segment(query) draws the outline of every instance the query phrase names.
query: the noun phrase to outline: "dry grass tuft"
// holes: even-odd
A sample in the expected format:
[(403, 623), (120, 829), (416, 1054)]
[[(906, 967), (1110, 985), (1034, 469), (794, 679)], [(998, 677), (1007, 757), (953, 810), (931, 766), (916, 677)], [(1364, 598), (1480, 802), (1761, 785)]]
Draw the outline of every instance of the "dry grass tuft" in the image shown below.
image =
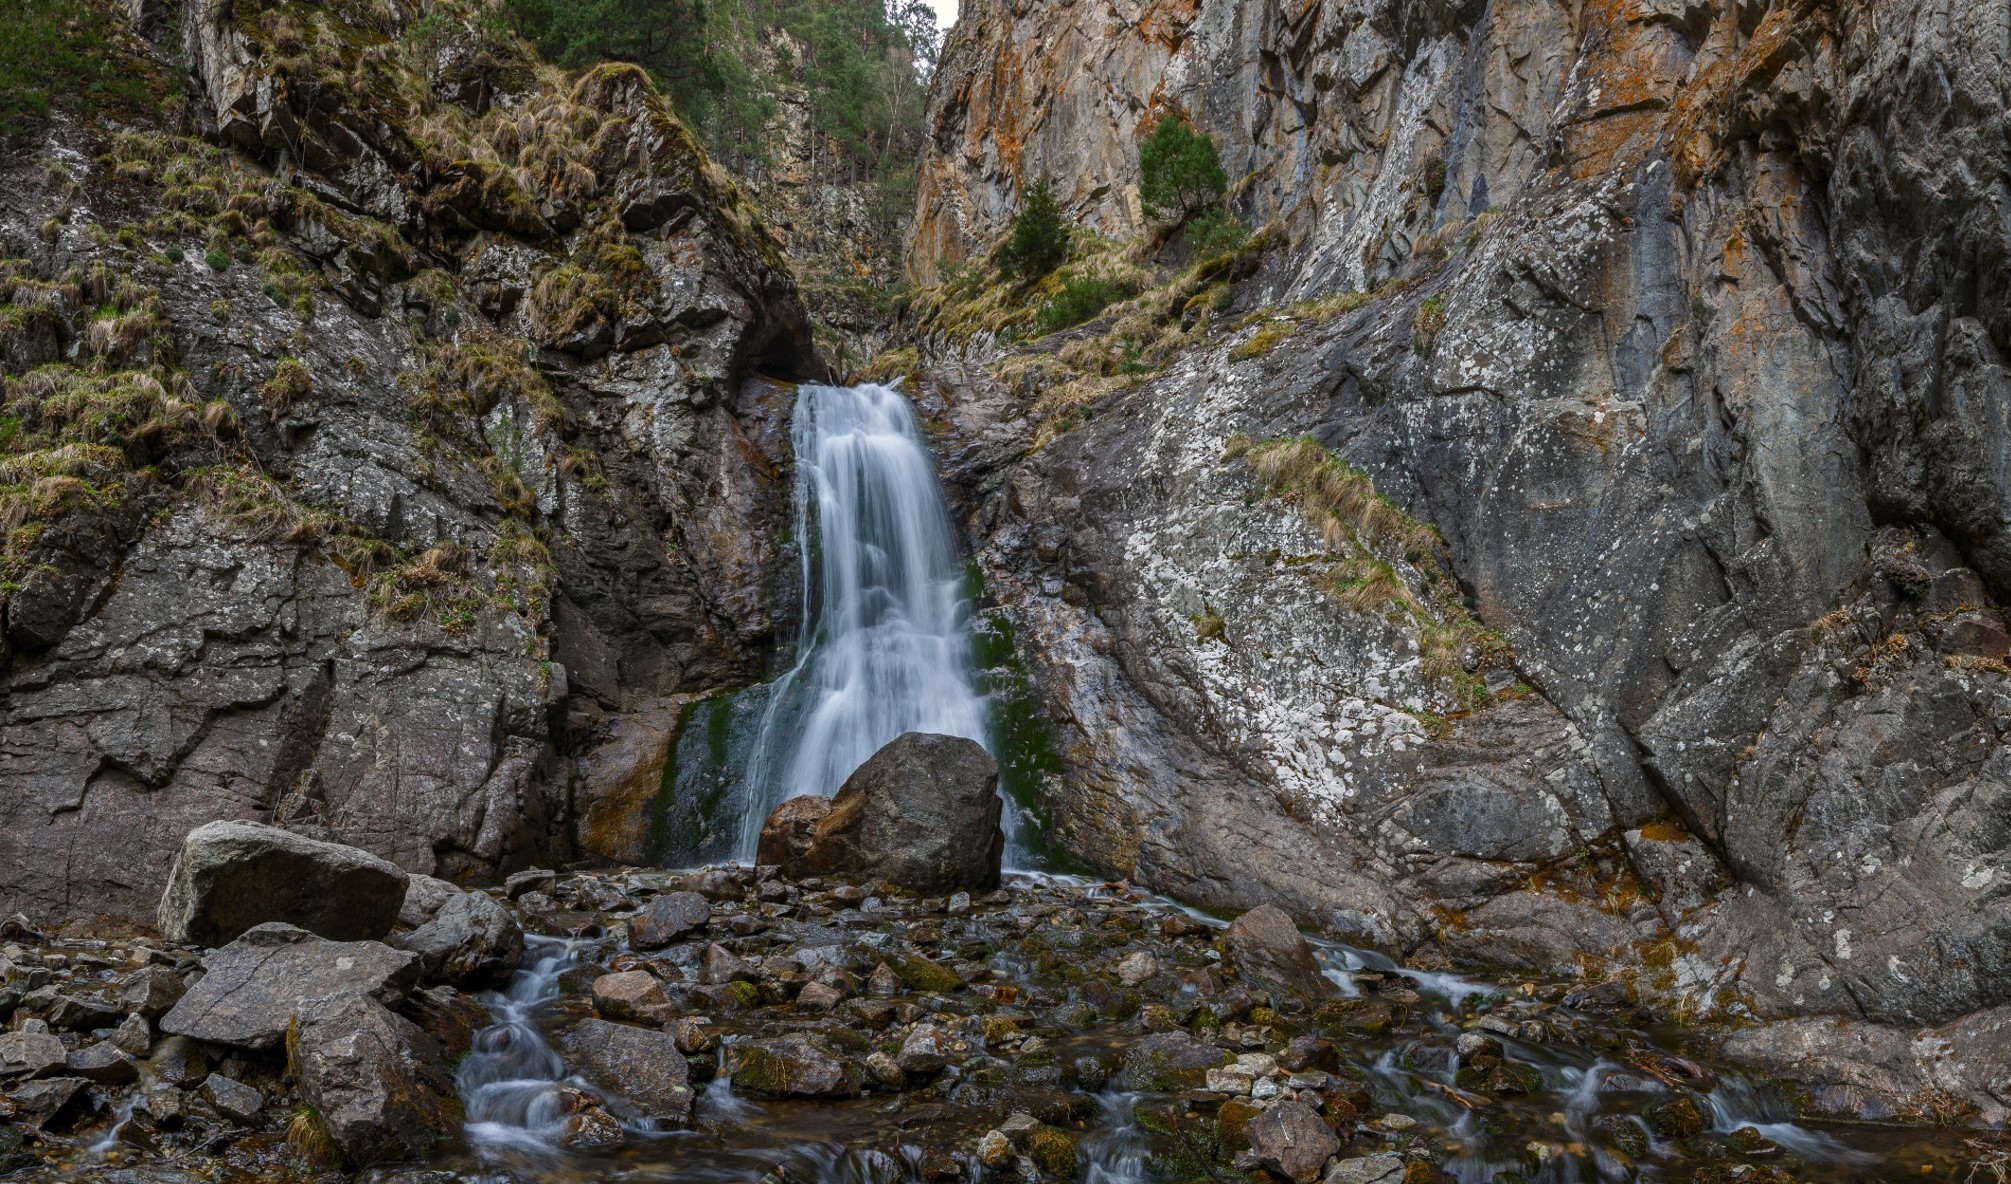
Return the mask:
[(1225, 446), (1225, 459), (1244, 458), (1266, 495), (1291, 500), (1328, 549), (1343, 558), (1330, 570), (1326, 584), (1336, 599), (1353, 613), (1382, 614), (1413, 629), (1418, 644), (1421, 676), (1428, 682), (1442, 686), (1461, 709), (1472, 710), (1487, 701), (1484, 683), (1473, 671), (1513, 660), (1503, 639), (1481, 627), (1466, 608), (1442, 554), (1442, 543), (1434, 529), (1413, 519), (1376, 490), (1369, 477), (1308, 436), (1258, 443), (1236, 435)]

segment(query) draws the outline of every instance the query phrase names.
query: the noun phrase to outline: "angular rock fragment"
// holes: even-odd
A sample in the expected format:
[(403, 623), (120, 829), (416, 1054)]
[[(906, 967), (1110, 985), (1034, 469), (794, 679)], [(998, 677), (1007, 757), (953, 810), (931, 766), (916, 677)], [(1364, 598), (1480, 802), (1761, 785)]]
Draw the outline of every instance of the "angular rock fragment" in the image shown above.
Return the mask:
[(101, 1041), (78, 1049), (68, 1054), (66, 1061), (67, 1071), (71, 1074), (101, 1085), (126, 1085), (138, 1080), (138, 1066), (132, 1057), (110, 1041)]
[(416, 907), (409, 890), (401, 922), (420, 921), (410, 931), (391, 936), (389, 944), (419, 955), (422, 979), (473, 989), (502, 983), (514, 972), (524, 947), (523, 932), (507, 908), (485, 893), (462, 890), (431, 877), (414, 876), (413, 886), (424, 884), (426, 903)]
[(271, 826), (243, 821), (219, 821), (197, 827), (188, 834), (171, 869), (159, 908), (159, 929), (167, 940), (182, 944), (219, 947), (264, 922), (284, 922), (337, 942), (383, 938), (397, 921), (407, 887), (407, 874), (391, 863), (360, 849), (313, 839)]
[(31, 1078), (48, 1076), (61, 1071), (66, 1064), (67, 1052), (60, 1038), (48, 1031), (20, 1031), (0, 1033), (0, 1077), (24, 1077)]
[(1277, 906), (1267, 904), (1242, 914), (1228, 928), (1223, 935), (1227, 951), (1245, 975), (1309, 998), (1322, 999), (1338, 994), (1335, 985), (1323, 975), (1311, 947), (1288, 915)]
[(182, 997), (186, 989), (181, 977), (168, 968), (159, 966), (147, 966), (133, 972), (122, 981), (119, 1002), (120, 1007), (127, 1012), (136, 1013), (150, 1021), (159, 1019)]
[(351, 997), (369, 997), (396, 1004), (418, 983), (419, 961), (416, 955), (375, 942), (338, 942), (325, 940), (289, 924), (269, 923), (255, 927), (229, 945), (211, 952), (203, 961), (205, 975), (160, 1021), (162, 1031), (206, 1042), (255, 1049), (274, 1048), (295, 1019)]
[(567, 1058), (590, 1082), (628, 1101), (640, 1115), (678, 1126), (689, 1123), (692, 1101), (688, 1065), (675, 1037), (670, 1033), (593, 1019), (583, 1019), (564, 1032), (559, 1042)]
[(82, 1115), (89, 1106), (88, 1083), (82, 1077), (64, 1076), (31, 1081), (14, 1088), (8, 1096), (15, 1110), (15, 1120), (38, 1129), (60, 1130)]
[(237, 1122), (250, 1122), (264, 1108), (264, 1098), (258, 1089), (221, 1074), (212, 1073), (202, 1083), (200, 1090), (203, 1096), (220, 1115)]
[(367, 996), (352, 995), (302, 1016), (292, 1046), (301, 1099), (313, 1107), (348, 1163), (357, 1167), (427, 1158), (457, 1135), (462, 1113), (442, 1047), (416, 1026)]
[(1265, 1168), (1299, 1184), (1312, 1184), (1329, 1158), (1339, 1151), (1341, 1142), (1313, 1108), (1301, 1102), (1277, 1102), (1249, 1121), (1245, 1129), (1252, 1148)]
[(665, 947), (706, 925), (710, 917), (711, 907), (705, 897), (695, 892), (680, 892), (659, 894), (628, 920), (630, 947), (637, 950), (651, 950)]
[(660, 982), (646, 970), (636, 970), (601, 976), (594, 981), (592, 995), (595, 1010), (608, 1019), (660, 1024), (677, 1017), (680, 1011), (664, 991)]

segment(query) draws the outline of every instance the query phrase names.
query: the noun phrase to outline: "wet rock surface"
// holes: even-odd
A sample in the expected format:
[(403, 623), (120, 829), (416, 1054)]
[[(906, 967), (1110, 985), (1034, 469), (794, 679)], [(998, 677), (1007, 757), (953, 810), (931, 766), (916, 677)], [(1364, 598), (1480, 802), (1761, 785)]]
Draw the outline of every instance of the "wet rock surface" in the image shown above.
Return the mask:
[[(1217, 305), (1178, 309), (1185, 344), (1158, 360), (1113, 362), (1072, 389), (1046, 363), (1135, 332), (1121, 314), (1032, 342), (952, 323), (920, 343), (923, 394), (1001, 616), (1012, 624), (1067, 771), (1048, 803), (1068, 847), (1099, 870), (1234, 913), (1268, 900), (1339, 938), (1555, 975), (1591, 959), (1720, 1018), (1842, 1016), (1920, 1038), (2008, 1004), (2005, 801), (2006, 432), (1972, 400), (2005, 384), (2006, 312), (1988, 291), (2008, 236), (1992, 211), (2008, 174), (1996, 4), (1886, 0), (1840, 7), (1718, 0), (1581, 6), (1348, 0), (1264, 8), (1164, 2), (1118, 9), (1036, 0), (972, 10), (939, 70), (908, 265), (920, 277), (991, 246), (1035, 177), (1052, 181), (1075, 216), (1117, 238), (1141, 232), (1136, 145), (1167, 111), (1212, 136), (1236, 185), (1230, 208), (1269, 243), (1201, 274)], [(1463, 653), (1464, 703), (1422, 673), (1423, 642), (1360, 577), (1361, 551), (1253, 475), (1243, 442), (1313, 440), (1442, 541), (1459, 600), (1506, 646), (1497, 664)], [(1378, 554), (1413, 592), (1427, 581), (1398, 547)]]
[[(28, 339), (0, 330), (0, 376), (10, 424), (30, 370), (101, 407), (118, 391), (143, 391), (146, 406), (90, 440), (93, 486), (113, 496), (44, 507), (34, 539), (11, 532), (0, 619), (0, 824), (0, 905), (41, 919), (150, 918), (188, 830), (220, 818), (265, 823), (358, 846), (407, 871), (467, 882), (585, 853), (635, 861), (682, 693), (753, 677), (765, 664), (791, 580), (776, 537), (787, 516), (787, 390), (764, 376), (816, 372), (804, 310), (775, 241), (638, 70), (618, 66), (573, 79), (443, 13), (411, 37), (414, 8), (315, 6), (303, 27), (289, 10), (88, 2), (158, 32), (106, 38), (172, 104), (115, 120), (51, 118), (0, 152), (0, 268), (54, 296)], [(483, 143), (504, 124), (553, 150), (530, 185)], [(49, 457), (85, 440), (44, 420), (6, 447)], [(84, 345), (103, 305), (128, 325), (114, 356)], [(89, 299), (62, 277), (92, 275)]]
[[(1869, 1067), (1826, 1096), (1738, 1074), (1706, 1048), (1668, 1045), (1626, 992), (1545, 979), (1463, 979), (1314, 940), (1305, 951), (1333, 993), (1313, 997), (1256, 975), (1248, 939), (1120, 884), (1011, 876), (997, 892), (946, 898), (844, 877), (783, 878), (772, 869), (725, 867), (685, 874), (645, 870), (554, 874), (519, 901), (590, 921), (586, 936), (531, 936), (510, 987), (475, 1001), (445, 984), (416, 986), (401, 999), (354, 990), (299, 1012), (292, 1048), (201, 1044), (163, 1032), (142, 1055), (109, 1044), (119, 1032), (58, 1031), (45, 1022), (59, 996), (118, 998), (121, 984), (155, 971), (190, 977), (221, 953), (97, 939), (39, 938), (0, 947), (9, 983), (54, 988), (42, 1003), (12, 1004), (0, 1042), (0, 1095), (12, 1109), (24, 1181), (125, 1181), (151, 1173), (250, 1172), (289, 1183), (379, 1164), (427, 1181), (666, 1171), (705, 1179), (1265, 1181), (1296, 1184), (1530, 1178), (1575, 1171), (1695, 1181), (1843, 1181), (1871, 1171), (1954, 1173), (1990, 1148), (1961, 1134), (1827, 1124), (1803, 1112), (1906, 1115), (1898, 1080)], [(661, 900), (691, 919), (702, 887), (705, 918), (672, 941), (638, 950), (626, 935)], [(364, 947), (270, 926), (246, 936), (281, 950)], [(1784, 1079), (1806, 1043), (1775, 1046)]]

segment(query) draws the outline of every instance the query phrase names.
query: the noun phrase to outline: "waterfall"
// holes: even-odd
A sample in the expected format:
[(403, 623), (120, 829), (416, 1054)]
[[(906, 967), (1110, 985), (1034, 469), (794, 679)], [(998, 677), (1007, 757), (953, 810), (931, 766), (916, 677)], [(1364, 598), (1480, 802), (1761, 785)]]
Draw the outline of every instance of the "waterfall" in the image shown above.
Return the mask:
[(869, 384), (853, 387), (806, 385), (799, 389), (792, 429), (796, 466), (795, 534), (803, 559), (803, 610), (798, 661), (773, 687), (748, 762), (749, 807), (741, 818), (738, 855), (751, 859), (767, 813), (786, 799), (808, 794), (831, 795), (873, 752), (907, 731), (964, 736), (990, 747), (986, 703), (974, 687), (970, 653), (971, 609), (952, 527), (929, 454), (908, 401), (892, 386)]

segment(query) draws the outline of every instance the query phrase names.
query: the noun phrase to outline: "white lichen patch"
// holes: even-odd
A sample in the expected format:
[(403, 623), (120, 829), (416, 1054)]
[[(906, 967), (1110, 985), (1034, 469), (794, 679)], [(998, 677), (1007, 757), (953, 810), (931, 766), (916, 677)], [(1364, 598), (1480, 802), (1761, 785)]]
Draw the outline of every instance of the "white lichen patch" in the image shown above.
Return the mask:
[(1192, 404), (1157, 421), (1149, 450), (1153, 478), (1177, 489), (1165, 512), (1135, 523), (1124, 549), (1163, 646), (1190, 671), (1223, 740), (1266, 763), (1280, 788), (1335, 825), (1364, 781), (1425, 743), (1427, 732), (1412, 713), (1444, 707), (1440, 693), (1421, 679), (1418, 647), (1411, 631), (1378, 614), (1351, 612), (1340, 607), (1321, 581), (1338, 560), (1287, 501), (1256, 498), (1247, 465), (1224, 454), (1229, 432), (1244, 413), (1252, 379), (1223, 365), (1217, 357), (1189, 363), (1177, 380), (1196, 395)]

